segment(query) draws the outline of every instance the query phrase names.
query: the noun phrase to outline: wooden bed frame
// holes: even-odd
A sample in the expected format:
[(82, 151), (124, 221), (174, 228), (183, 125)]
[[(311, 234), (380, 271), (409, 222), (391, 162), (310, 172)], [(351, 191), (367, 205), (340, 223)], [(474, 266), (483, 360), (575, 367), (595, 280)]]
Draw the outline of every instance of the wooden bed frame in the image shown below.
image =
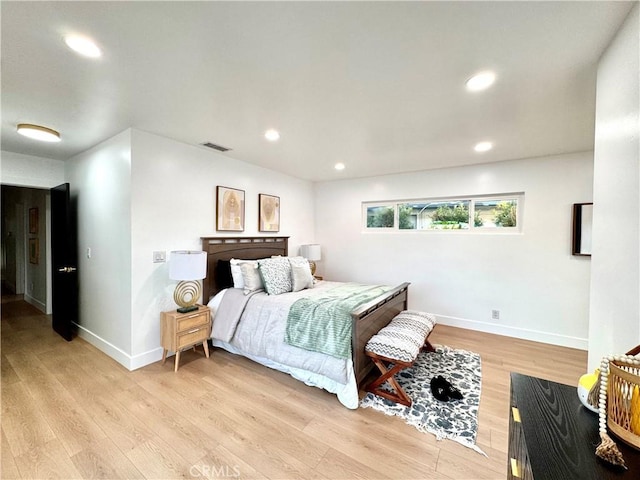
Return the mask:
[[(365, 355), (364, 347), (370, 338), (386, 325), (401, 311), (407, 309), (408, 287), (410, 283), (402, 283), (378, 298), (361, 306), (352, 312), (353, 326), (352, 346), (354, 370), (359, 387), (363, 383), (367, 375), (374, 366), (369, 357)], [(229, 260), (233, 258), (244, 259), (260, 259), (277, 255), (288, 256), (288, 237), (278, 236), (270, 237), (201, 237), (203, 250), (207, 252), (207, 276), (203, 281), (203, 302), (205, 303), (225, 286), (218, 285), (216, 271), (219, 260)]]

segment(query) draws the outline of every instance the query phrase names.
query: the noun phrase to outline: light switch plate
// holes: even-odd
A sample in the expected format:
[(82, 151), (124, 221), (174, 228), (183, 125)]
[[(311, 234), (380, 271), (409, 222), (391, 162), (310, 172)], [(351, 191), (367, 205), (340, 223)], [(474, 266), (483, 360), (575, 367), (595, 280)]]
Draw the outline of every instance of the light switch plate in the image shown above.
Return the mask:
[(153, 262), (156, 263), (162, 263), (166, 262), (166, 251), (154, 251), (153, 254)]

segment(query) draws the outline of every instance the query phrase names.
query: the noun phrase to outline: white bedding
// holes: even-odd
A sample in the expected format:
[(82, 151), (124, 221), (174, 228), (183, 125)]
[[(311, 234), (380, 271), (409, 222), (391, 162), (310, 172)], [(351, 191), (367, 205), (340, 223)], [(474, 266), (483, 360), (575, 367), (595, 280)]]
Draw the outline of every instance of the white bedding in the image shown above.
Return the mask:
[(238, 307), (238, 314), (229, 315), (225, 312), (220, 312), (220, 306), (229, 309), (229, 302), (222, 301), (228, 291), (230, 296), (237, 296), (236, 288), (222, 291), (209, 302), (213, 315), (212, 344), (236, 354), (240, 354), (269, 367), (285, 372), (309, 385), (315, 386), (337, 394), (339, 401), (348, 408), (356, 409), (358, 405), (358, 391), (351, 358), (342, 359), (321, 353), (311, 351), (288, 345), (284, 341), (287, 318), (290, 306), (299, 298), (321, 294), (324, 290), (337, 286), (335, 282), (322, 282), (316, 284), (314, 288), (277, 295), (268, 295), (263, 292), (252, 294), (243, 309)]

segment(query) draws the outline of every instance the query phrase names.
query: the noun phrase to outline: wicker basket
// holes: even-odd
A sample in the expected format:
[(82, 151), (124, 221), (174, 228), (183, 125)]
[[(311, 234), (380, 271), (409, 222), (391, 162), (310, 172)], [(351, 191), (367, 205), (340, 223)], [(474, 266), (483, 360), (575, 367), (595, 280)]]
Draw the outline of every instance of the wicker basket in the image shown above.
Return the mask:
[(626, 443), (640, 450), (640, 367), (628, 363), (623, 360), (612, 360), (609, 364), (607, 399), (607, 425), (610, 431)]

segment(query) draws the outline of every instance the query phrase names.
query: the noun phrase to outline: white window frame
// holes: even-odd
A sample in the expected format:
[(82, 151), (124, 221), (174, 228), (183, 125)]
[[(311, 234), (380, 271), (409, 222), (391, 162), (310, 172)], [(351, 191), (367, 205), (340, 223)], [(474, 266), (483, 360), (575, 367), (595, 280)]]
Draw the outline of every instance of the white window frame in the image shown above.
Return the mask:
[[(441, 197), (387, 201), (370, 201), (362, 202), (362, 225), (363, 233), (388, 232), (412, 234), (427, 232), (438, 234), (450, 233), (455, 234), (521, 234), (523, 230), (523, 219), (525, 196), (524, 192), (516, 192), (512, 193), (505, 193)], [(399, 229), (399, 206), (404, 204), (438, 202), (448, 202), (455, 203), (469, 201), (469, 228), (465, 229)], [(476, 202), (486, 201), (487, 200), (505, 201), (516, 200), (517, 204), (516, 211), (517, 225), (513, 227), (475, 227), (474, 223)], [(390, 207), (394, 208), (394, 227), (367, 227), (367, 212), (370, 207)]]

